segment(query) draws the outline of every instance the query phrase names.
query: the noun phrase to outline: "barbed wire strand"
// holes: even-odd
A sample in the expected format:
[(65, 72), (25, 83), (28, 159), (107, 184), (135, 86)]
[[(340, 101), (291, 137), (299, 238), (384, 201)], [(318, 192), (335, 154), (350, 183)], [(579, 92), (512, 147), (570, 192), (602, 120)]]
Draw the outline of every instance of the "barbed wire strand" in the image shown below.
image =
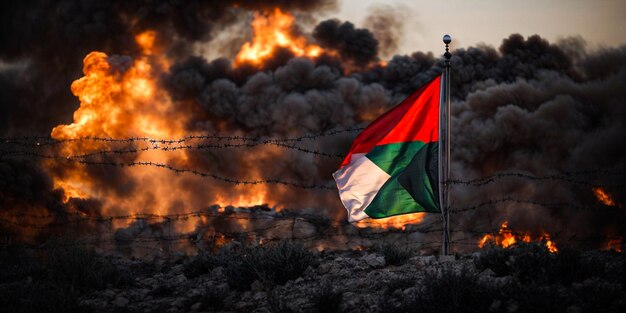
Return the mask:
[(110, 138), (111, 137), (88, 136), (75, 138), (57, 139), (47, 136), (34, 136), (6, 137), (0, 138), (0, 144), (17, 144), (27, 142), (33, 142), (33, 145), (37, 146), (63, 144), (64, 143), (86, 141), (126, 143), (135, 142), (143, 142), (169, 144), (181, 143), (193, 140), (207, 140), (230, 141), (269, 142), (296, 142), (310, 140), (347, 133), (359, 132), (365, 129), (364, 126), (344, 129), (335, 129), (316, 134), (312, 134), (295, 137), (285, 137), (283, 138), (238, 136), (234, 135), (232, 136), (213, 134), (190, 135), (175, 139), (161, 139), (146, 137)]

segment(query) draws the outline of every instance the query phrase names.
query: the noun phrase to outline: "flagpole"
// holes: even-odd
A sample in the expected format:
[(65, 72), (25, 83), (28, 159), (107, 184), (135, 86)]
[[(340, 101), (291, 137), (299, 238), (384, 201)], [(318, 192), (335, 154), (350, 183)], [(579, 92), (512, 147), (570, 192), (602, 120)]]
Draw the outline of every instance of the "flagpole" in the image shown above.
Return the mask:
[(449, 46), (452, 37), (446, 34), (443, 38), (445, 45), (445, 51), (444, 55), (445, 61), (445, 66), (442, 95), (443, 101), (442, 100), (440, 119), (440, 136), (442, 145), (439, 150), (440, 172), (439, 176), (440, 204), (442, 212), (443, 228), (443, 243), (442, 252), (444, 256), (450, 254), (450, 233), (449, 226), (450, 222), (449, 201), (449, 183), (448, 183), (450, 171), (450, 115), (450, 62), (451, 54), (449, 51)]

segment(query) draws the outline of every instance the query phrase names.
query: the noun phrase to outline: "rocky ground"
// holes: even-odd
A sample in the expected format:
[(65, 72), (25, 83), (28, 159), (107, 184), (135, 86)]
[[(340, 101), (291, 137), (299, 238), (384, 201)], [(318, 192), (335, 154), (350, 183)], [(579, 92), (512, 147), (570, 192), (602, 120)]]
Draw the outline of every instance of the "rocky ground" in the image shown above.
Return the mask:
[(586, 251), (564, 250), (557, 254), (549, 253), (542, 245), (523, 245), (508, 249), (494, 248), (467, 255), (441, 257), (418, 255), (391, 245), (368, 251), (348, 251), (312, 252), (286, 241), (265, 246), (247, 247), (233, 245), (216, 252), (202, 252), (192, 257), (185, 256), (147, 260), (97, 255), (82, 248), (59, 248), (45, 253), (11, 249), (3, 249), (0, 304), (11, 312), (411, 312), (624, 312), (626, 308), (626, 259), (623, 254), (612, 251)]

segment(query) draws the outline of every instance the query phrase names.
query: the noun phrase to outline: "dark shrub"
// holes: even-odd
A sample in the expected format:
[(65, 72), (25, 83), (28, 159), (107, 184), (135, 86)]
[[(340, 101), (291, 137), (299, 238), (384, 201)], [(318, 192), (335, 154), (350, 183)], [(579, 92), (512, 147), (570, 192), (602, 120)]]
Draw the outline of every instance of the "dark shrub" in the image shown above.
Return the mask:
[(199, 254), (188, 261), (184, 264), (183, 272), (186, 277), (191, 279), (202, 275), (210, 273), (212, 269), (216, 267), (221, 266), (221, 261), (219, 256), (213, 255), (207, 252)]
[(190, 298), (188, 305), (190, 306), (196, 303), (201, 303), (200, 310), (209, 310), (207, 311), (216, 310), (222, 310), (225, 306), (226, 297), (228, 296), (228, 290), (220, 289), (214, 287), (208, 289), (204, 291), (202, 295), (198, 295)]
[(268, 307), (271, 313), (293, 313), (298, 312), (285, 301), (277, 289), (273, 289), (268, 292), (267, 297)]
[(556, 256), (556, 254), (550, 253), (544, 245), (539, 243), (533, 243), (529, 244), (523, 243), (511, 248), (513, 255), (510, 265), (512, 269), (512, 273), (520, 282), (528, 284), (532, 282), (545, 284), (550, 282), (550, 280), (554, 278), (550, 274), (554, 272)]
[(399, 311), (404, 312), (434, 312), (438, 313), (455, 312), (489, 312), (490, 307), (494, 299), (499, 298), (499, 292), (492, 287), (479, 284), (477, 275), (468, 271), (465, 267), (459, 270), (449, 267), (445, 267), (439, 272), (427, 272), (413, 297), (411, 297), (405, 301)]
[(411, 251), (405, 248), (399, 247), (398, 245), (391, 243), (387, 243), (381, 246), (381, 251), (385, 258), (385, 263), (392, 265), (401, 265), (405, 263), (411, 256)]
[(576, 299), (581, 301), (580, 305), (584, 312), (626, 312), (626, 293), (623, 286), (619, 283), (613, 283), (597, 278), (592, 279), (588, 279), (580, 283), (573, 284)]
[(54, 244), (48, 249), (46, 257), (43, 263), (48, 274), (48, 278), (53, 282), (64, 285), (74, 290), (82, 292), (95, 289), (99, 290), (105, 288), (107, 284), (120, 285), (127, 285), (132, 282), (129, 273), (123, 272), (119, 270), (111, 263), (103, 258), (98, 256), (92, 251), (77, 245), (72, 245)]
[(322, 313), (328, 312), (330, 313), (334, 312), (338, 312), (341, 302), (343, 298), (343, 293), (333, 287), (330, 281), (325, 281), (319, 285), (312, 295), (310, 300), (314, 308), (317, 312)]
[(314, 263), (314, 258), (312, 254), (301, 245), (292, 243), (288, 241), (282, 241), (278, 243), (244, 249), (238, 253), (229, 253), (225, 261), (227, 281), (230, 287), (239, 290), (246, 290), (250, 288), (250, 284), (256, 280), (260, 281), (266, 286), (271, 286), (275, 284), (281, 285), (290, 280), (300, 277), (307, 267)]
[[(483, 252), (479, 258), (475, 262), (477, 269), (482, 270), (489, 268), (498, 276), (506, 276), (510, 275), (514, 276), (524, 283), (537, 282), (547, 283), (555, 278), (553, 274), (556, 266), (556, 254), (550, 253), (543, 243), (519, 243), (511, 247), (506, 248), (494, 247)], [(563, 266), (576, 266), (569, 263), (572, 258), (568, 255), (563, 258)]]
[(66, 289), (49, 283), (40, 284), (34, 283), (13, 283), (0, 285), (0, 311), (4, 312), (21, 313), (37, 313), (42, 312), (57, 313), (82, 313), (93, 312), (90, 308), (80, 305), (76, 293)]
[(569, 285), (574, 282), (584, 280), (587, 275), (586, 271), (581, 263), (581, 253), (576, 250), (568, 248), (563, 248), (554, 257), (552, 266), (550, 266), (551, 270), (547, 273), (549, 277), (549, 282), (554, 283), (560, 283), (565, 285)]
[(511, 257), (513, 253), (512, 249), (508, 248), (493, 247), (491, 248), (482, 250), (480, 257), (475, 260), (475, 265), (477, 269), (481, 270), (490, 269), (498, 276), (506, 276), (511, 274), (512, 270), (510, 263)]
[(548, 285), (526, 284), (515, 283), (501, 289), (505, 293), (505, 297), (509, 301), (503, 302), (505, 306), (499, 309), (504, 312), (513, 311), (521, 313), (545, 313), (566, 312), (568, 308), (576, 303), (569, 290), (558, 284)]
[[(396, 278), (387, 283), (382, 286), (383, 290), (383, 296), (379, 299), (378, 304), (379, 308), (384, 312), (406, 312), (409, 307), (405, 307), (409, 301), (404, 298), (403, 290), (408, 289), (406, 288), (414, 287), (418, 280), (414, 277), (403, 277), (401, 278)], [(399, 291), (399, 298), (398, 296), (397, 291)]]
[(41, 280), (47, 277), (46, 270), (41, 263), (34, 257), (32, 252), (28, 251), (23, 247), (17, 246), (8, 246), (0, 250), (0, 283), (18, 281), (30, 277), (35, 280)]

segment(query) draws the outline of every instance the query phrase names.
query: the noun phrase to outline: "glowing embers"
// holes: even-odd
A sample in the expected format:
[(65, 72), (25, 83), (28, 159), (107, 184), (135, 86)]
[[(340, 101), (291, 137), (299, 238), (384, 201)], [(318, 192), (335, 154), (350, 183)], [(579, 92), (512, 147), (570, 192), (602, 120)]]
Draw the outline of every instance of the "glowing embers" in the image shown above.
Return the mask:
[(489, 244), (505, 248), (510, 247), (520, 242), (529, 243), (534, 241), (544, 243), (549, 252), (554, 253), (558, 252), (558, 249), (554, 242), (550, 239), (550, 235), (544, 231), (541, 236), (533, 240), (531, 235), (527, 233), (513, 232), (508, 226), (508, 220), (502, 223), (499, 233), (494, 235), (488, 234), (479, 239), (478, 246), (480, 249)]
[(426, 213), (413, 213), (409, 214), (406, 214), (394, 216), (386, 218), (378, 219), (365, 219), (355, 223), (356, 226), (361, 228), (368, 227), (372, 228), (389, 229), (398, 229), (405, 230), (407, 225), (414, 224), (418, 224), (422, 222), (424, 218)]
[(592, 189), (596, 198), (605, 205), (608, 206), (615, 206), (616, 204), (615, 202), (609, 194), (603, 189), (599, 187), (593, 187)]
[(621, 237), (618, 237), (608, 240), (604, 248), (606, 249), (604, 250), (613, 250), (613, 251), (621, 253), (622, 251), (622, 242), (623, 238)]
[(295, 19), (292, 15), (277, 8), (273, 9), (275, 10), (262, 13), (255, 13), (252, 24), (253, 30), (253, 38), (251, 42), (247, 42), (242, 46), (235, 59), (235, 65), (250, 64), (256, 66), (263, 64), (263, 62), (273, 56), (277, 48), (283, 48), (288, 50), (296, 56), (317, 57), (325, 51), (319, 46), (310, 44), (306, 38), (297, 32), (295, 25)]

